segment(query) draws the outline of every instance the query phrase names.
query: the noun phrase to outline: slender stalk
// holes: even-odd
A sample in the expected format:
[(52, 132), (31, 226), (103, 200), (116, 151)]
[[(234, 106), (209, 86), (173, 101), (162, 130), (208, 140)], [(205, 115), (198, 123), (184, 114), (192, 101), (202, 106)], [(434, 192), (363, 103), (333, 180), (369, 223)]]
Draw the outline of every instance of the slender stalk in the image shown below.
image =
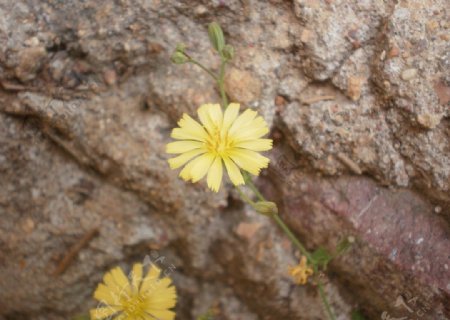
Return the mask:
[(245, 178), (246, 184), (254, 193), (260, 201), (267, 201), (263, 195), (260, 192), (254, 184), (250, 177), (248, 173), (245, 172)]
[(307, 257), (308, 261), (312, 262), (313, 260), (311, 256), (311, 255), (292, 232), (289, 228), (284, 222), (278, 215), (273, 215), (273, 218), (278, 225), (286, 235), (299, 250), (302, 254), (303, 255)]
[(226, 62), (222, 57), (222, 62), (220, 67), (219, 76), (219, 77), (217, 81), (219, 87), (220, 95), (221, 95), (223, 108), (226, 109), (228, 105), (228, 99), (225, 91), (224, 82), (225, 70)]
[[(316, 276), (319, 293), (322, 301), (325, 307), (327, 313), (330, 320), (335, 320), (336, 318), (329, 303), (325, 292), (323, 288), (323, 285), (318, 277), (319, 271), (316, 263), (309, 252), (301, 243), (278, 214), (272, 216), (273, 219), (285, 234), (304, 256), (306, 256), (308, 260), (311, 264), (313, 268), (314, 272)], [(260, 201), (266, 201), (265, 197), (264, 197), (256, 187), (250, 177), (245, 172), (246, 184), (254, 193)], [(250, 205), (254, 206), (254, 202), (249, 199), (240, 189), (241, 188), (236, 187), (243, 200), (250, 204)]]
[(323, 288), (323, 285), (318, 277), (315, 278), (317, 278), (317, 282), (319, 293), (328, 315), (331, 320), (335, 320), (336, 318), (333, 312), (326, 296), (326, 294)]
[(188, 63), (189, 62), (200, 67), (203, 70), (209, 74), (215, 81), (219, 81), (219, 80), (215, 74), (210, 70), (204, 66), (199, 62), (194, 59), (190, 58), (189, 59)]
[(235, 185), (236, 189), (240, 195), (243, 200), (253, 207), (254, 207), (255, 203), (245, 195), (245, 193), (238, 187), (240, 186), (236, 186)]

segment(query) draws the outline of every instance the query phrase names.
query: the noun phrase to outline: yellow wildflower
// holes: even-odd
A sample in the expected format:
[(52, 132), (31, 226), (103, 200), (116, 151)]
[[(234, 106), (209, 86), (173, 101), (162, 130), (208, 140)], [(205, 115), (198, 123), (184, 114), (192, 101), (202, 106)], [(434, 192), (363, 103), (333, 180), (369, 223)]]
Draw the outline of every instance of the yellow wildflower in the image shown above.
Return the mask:
[(106, 273), (103, 279), (103, 283), (99, 284), (94, 294), (94, 298), (101, 302), (102, 306), (90, 311), (91, 320), (115, 319), (120, 320), (150, 319), (169, 320), (175, 319), (175, 313), (169, 309), (173, 308), (176, 303), (176, 290), (174, 286), (171, 286), (172, 280), (167, 277), (160, 278), (161, 271), (158, 267), (151, 265), (145, 277), (143, 277), (143, 266), (140, 262), (133, 266), (130, 282), (120, 267), (117, 267)]
[(269, 129), (264, 119), (255, 111), (248, 109), (239, 115), (240, 104), (231, 103), (223, 113), (219, 104), (204, 104), (197, 111), (201, 124), (184, 113), (178, 123), (179, 127), (172, 130), (171, 137), (179, 141), (169, 143), (166, 148), (167, 153), (180, 155), (168, 160), (170, 167), (176, 169), (185, 165), (179, 175), (186, 181), (197, 182), (206, 175), (209, 188), (216, 192), (219, 190), (222, 180), (224, 164), (233, 185), (245, 184), (240, 168), (254, 175), (259, 175), (261, 169), (268, 167), (269, 159), (259, 154), (258, 151), (266, 151), (272, 149), (272, 139), (260, 139), (268, 133)]
[(295, 283), (302, 285), (306, 283), (309, 276), (313, 275), (313, 269), (307, 265), (307, 258), (304, 256), (302, 256), (298, 265), (294, 267), (289, 267), (289, 273), (294, 279)]

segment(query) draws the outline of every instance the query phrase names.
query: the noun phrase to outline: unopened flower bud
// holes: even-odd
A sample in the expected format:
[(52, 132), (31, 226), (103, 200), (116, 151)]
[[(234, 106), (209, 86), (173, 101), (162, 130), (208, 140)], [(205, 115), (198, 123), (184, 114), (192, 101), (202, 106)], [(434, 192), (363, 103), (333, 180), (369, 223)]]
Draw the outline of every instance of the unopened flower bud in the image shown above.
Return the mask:
[(214, 48), (220, 53), (221, 53), (225, 45), (225, 41), (224, 37), (223, 32), (220, 26), (217, 22), (213, 22), (209, 24), (208, 29), (209, 38)]
[(234, 56), (234, 48), (230, 45), (226, 44), (228, 45), (225, 45), (222, 51), (222, 53), (223, 57), (227, 60), (231, 60)]
[(277, 215), (278, 213), (278, 209), (277, 205), (273, 202), (265, 201), (259, 201), (255, 203), (254, 207), (257, 212), (262, 214), (265, 215), (270, 216)]
[(176, 64), (182, 64), (186, 63), (189, 59), (183, 52), (179, 51), (175, 51), (172, 55), (171, 57), (171, 61)]

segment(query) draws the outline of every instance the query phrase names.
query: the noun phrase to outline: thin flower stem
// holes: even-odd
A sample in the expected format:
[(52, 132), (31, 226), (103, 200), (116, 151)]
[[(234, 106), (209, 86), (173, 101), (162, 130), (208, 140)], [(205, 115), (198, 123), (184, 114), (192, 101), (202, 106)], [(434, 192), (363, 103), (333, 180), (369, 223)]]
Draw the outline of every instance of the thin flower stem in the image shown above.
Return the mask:
[[(320, 296), (325, 307), (327, 313), (330, 320), (335, 320), (336, 318), (333, 312), (329, 303), (325, 292), (323, 288), (323, 285), (318, 277), (319, 272), (317, 264), (309, 252), (301, 243), (290, 229), (277, 213), (271, 217), (291, 241), (308, 260), (312, 265), (314, 272), (317, 276), (317, 283)], [(246, 173), (246, 184), (254, 193), (260, 201), (266, 201), (265, 197), (263, 196), (254, 184), (250, 177)], [(241, 188), (236, 187), (242, 198), (245, 201), (253, 206), (254, 202), (249, 199), (240, 189)]]
[(311, 255), (292, 232), (289, 228), (284, 222), (278, 215), (273, 215), (273, 218), (278, 225), (286, 235), (299, 250), (304, 256), (306, 256), (310, 263), (313, 261)]
[(323, 288), (323, 284), (321, 283), (320, 279), (317, 278), (317, 282), (319, 293), (328, 315), (331, 320), (335, 320), (336, 318), (333, 312), (329, 303), (325, 292)]
[(226, 109), (228, 105), (228, 99), (225, 90), (224, 84), (225, 68), (227, 62), (222, 57), (222, 60), (219, 73), (219, 77), (217, 80), (217, 81), (219, 88), (220, 93), (222, 100), (223, 108)]
[(236, 189), (240, 195), (243, 200), (253, 207), (255, 203), (245, 195), (245, 193), (238, 187), (240, 186), (236, 186), (235, 185)]
[(204, 66), (199, 62), (194, 59), (190, 58), (189, 58), (188, 62), (192, 63), (193, 64), (198, 66), (210, 75), (215, 81), (219, 81), (219, 80), (215, 74), (210, 70)]
[(260, 192), (255, 185), (251, 179), (251, 178), (248, 173), (245, 173), (246, 177), (246, 184), (254, 193), (260, 201), (267, 201), (263, 195)]

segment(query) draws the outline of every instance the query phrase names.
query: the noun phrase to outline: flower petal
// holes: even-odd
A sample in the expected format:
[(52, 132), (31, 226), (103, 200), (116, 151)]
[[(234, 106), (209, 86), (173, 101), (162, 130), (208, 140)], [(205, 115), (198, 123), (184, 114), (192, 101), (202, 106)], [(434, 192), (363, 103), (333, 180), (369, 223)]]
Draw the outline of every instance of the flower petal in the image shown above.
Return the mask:
[(148, 312), (152, 319), (165, 320), (171, 320), (175, 319), (175, 314), (173, 311), (167, 310), (153, 310), (150, 312)]
[(230, 128), (229, 133), (230, 135), (236, 132), (239, 132), (245, 125), (249, 123), (256, 117), (257, 113), (257, 112), (250, 109), (247, 109), (235, 120)]
[(192, 182), (196, 182), (203, 178), (205, 176), (214, 160), (215, 156), (210, 153), (206, 153), (193, 160), (193, 165), (190, 173)]
[(231, 158), (238, 166), (254, 175), (259, 175), (261, 168), (266, 168), (268, 165), (270, 160), (256, 152), (249, 150), (235, 148), (229, 151), (229, 155)]
[(112, 292), (115, 296), (118, 296), (123, 293), (122, 288), (115, 281), (111, 272), (108, 272), (104, 275), (103, 280), (105, 284), (108, 288), (108, 290)]
[(253, 140), (250, 140), (238, 142), (234, 146), (237, 147), (251, 150), (256, 151), (266, 151), (272, 149), (272, 143), (273, 143), (272, 139), (257, 139)]
[(210, 116), (210, 114), (209, 110), (213, 107), (214, 109), (213, 104), (202, 104), (197, 111), (200, 121), (209, 133), (213, 133), (215, 129), (215, 125), (213, 120)]
[(131, 292), (130, 287), (129, 279), (126, 276), (123, 271), (119, 266), (111, 270), (112, 277), (117, 285), (120, 289), (121, 294), (123, 294), (129, 296)]
[(151, 265), (144, 279), (143, 278), (139, 292), (146, 295), (149, 290), (156, 287), (157, 283), (158, 283), (161, 271), (159, 268), (152, 264)]
[(238, 116), (240, 107), (241, 106), (237, 103), (230, 103), (226, 109), (224, 113), (223, 126), (224, 129), (228, 129), (231, 126)]
[(183, 114), (183, 117), (178, 121), (179, 128), (172, 129), (171, 137), (175, 139), (184, 140), (192, 140), (205, 141), (207, 138), (207, 134), (203, 127), (196, 121), (186, 114)]
[(173, 154), (177, 154), (184, 153), (190, 151), (194, 149), (202, 148), (204, 146), (204, 142), (188, 140), (182, 140), (184, 141), (180, 141), (172, 142), (166, 145), (166, 153)]
[(171, 169), (176, 169), (182, 166), (187, 162), (196, 156), (206, 152), (206, 150), (202, 149), (194, 149), (194, 150), (184, 153), (174, 158), (168, 159), (168, 163), (169, 163)]
[(222, 110), (220, 105), (218, 104), (212, 104), (207, 110), (210, 118), (215, 126), (220, 127), (222, 126), (223, 116)]
[(269, 128), (268, 128), (267, 124), (263, 118), (260, 116), (248, 123), (237, 131), (230, 133), (230, 138), (237, 142), (245, 141), (260, 138), (269, 132)]
[(159, 286), (153, 290), (148, 293), (150, 294), (142, 297), (145, 299), (145, 306), (148, 311), (154, 310), (160, 310), (172, 308), (176, 305), (177, 298), (176, 297), (176, 290), (174, 286), (167, 287)]
[(110, 317), (120, 311), (120, 309), (116, 307), (106, 306), (108, 307), (99, 307), (95, 309), (90, 310), (90, 319), (95, 320), (102, 320)]
[(214, 161), (209, 169), (207, 177), (207, 181), (208, 187), (212, 190), (216, 192), (218, 192), (219, 189), (221, 184), (223, 172), (223, 167), (221, 158), (218, 156), (216, 156)]
[(137, 263), (133, 265), (133, 267), (131, 277), (132, 289), (133, 287), (134, 292), (138, 292), (139, 291), (139, 287), (141, 283), (142, 279), (143, 271), (143, 266), (141, 263)]
[(241, 185), (245, 184), (245, 182), (240, 170), (236, 165), (231, 159), (227, 157), (223, 157), (223, 160), (225, 164), (226, 169), (230, 178), (230, 179), (234, 185)]
[(184, 181), (188, 181), (192, 179), (191, 172), (192, 168), (195, 163), (194, 161), (191, 161), (181, 170), (179, 175)]
[(115, 290), (111, 290), (110, 287), (107, 286), (103, 284), (99, 284), (94, 293), (94, 298), (98, 301), (102, 303), (107, 305), (114, 306), (118, 305), (120, 302), (120, 292), (116, 292)]

